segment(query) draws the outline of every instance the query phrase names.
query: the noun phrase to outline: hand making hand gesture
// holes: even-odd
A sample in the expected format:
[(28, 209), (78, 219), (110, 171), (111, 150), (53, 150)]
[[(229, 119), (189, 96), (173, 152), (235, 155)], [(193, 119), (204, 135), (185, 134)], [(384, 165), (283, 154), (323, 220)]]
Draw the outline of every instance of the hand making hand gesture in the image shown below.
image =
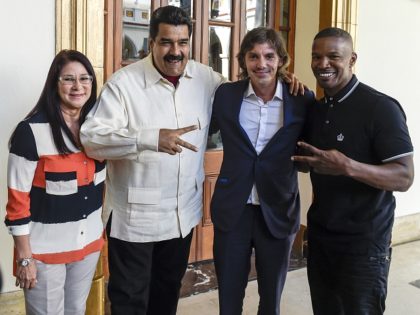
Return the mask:
[(310, 166), (313, 171), (321, 174), (332, 175), (346, 175), (346, 170), (351, 160), (346, 156), (340, 152), (334, 149), (330, 150), (321, 150), (307, 143), (303, 142), (298, 142), (298, 146), (309, 154), (306, 156), (298, 155), (292, 156), (292, 161), (306, 163)]
[(193, 125), (182, 128), (176, 129), (160, 129), (159, 136), (159, 142), (158, 151), (167, 153), (171, 155), (174, 155), (181, 152), (183, 147), (195, 152), (199, 151), (197, 147), (181, 139), (180, 136), (184, 134), (192, 131), (198, 129), (197, 125)]

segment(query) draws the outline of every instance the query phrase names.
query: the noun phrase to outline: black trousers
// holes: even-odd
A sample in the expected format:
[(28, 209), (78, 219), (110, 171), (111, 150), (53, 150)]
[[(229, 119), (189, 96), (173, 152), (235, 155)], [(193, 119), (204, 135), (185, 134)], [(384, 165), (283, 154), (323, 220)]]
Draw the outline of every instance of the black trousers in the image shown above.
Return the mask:
[(108, 244), (108, 258), (110, 274), (108, 286), (108, 294), (111, 305), (111, 314), (116, 315), (175, 315), (177, 308), (182, 279), (186, 271), (192, 237), (192, 232), (184, 238), (178, 238), (164, 241), (141, 243), (128, 242), (110, 237), (110, 219), (107, 226)]
[(378, 252), (376, 248), (372, 248), (368, 253), (363, 255), (359, 254), (346, 253), (330, 247), (328, 243), (308, 238), (308, 254), (307, 269), (314, 315), (382, 315), (385, 309), (385, 301), (387, 293), (387, 282), (391, 258), (391, 248)]
[(219, 303), (220, 315), (242, 315), (243, 302), (249, 274), (252, 250), (254, 247), (258, 286), (258, 291), (260, 298), (258, 309), (258, 315), (280, 315), (280, 299), (285, 282), (289, 264), (289, 257), (295, 234), (290, 235), (284, 239), (277, 239), (272, 236), (268, 229), (259, 206), (247, 205), (245, 210), (237, 225), (232, 231), (224, 232), (215, 227), (214, 234), (214, 259), (218, 283)]

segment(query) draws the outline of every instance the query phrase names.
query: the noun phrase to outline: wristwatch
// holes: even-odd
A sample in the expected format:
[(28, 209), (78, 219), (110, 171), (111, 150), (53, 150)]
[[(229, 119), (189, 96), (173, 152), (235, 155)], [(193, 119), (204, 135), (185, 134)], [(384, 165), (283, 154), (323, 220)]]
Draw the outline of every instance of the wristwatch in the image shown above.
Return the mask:
[(19, 266), (23, 267), (27, 267), (33, 260), (33, 258), (31, 257), (27, 258), (23, 258), (16, 261), (18, 265)]

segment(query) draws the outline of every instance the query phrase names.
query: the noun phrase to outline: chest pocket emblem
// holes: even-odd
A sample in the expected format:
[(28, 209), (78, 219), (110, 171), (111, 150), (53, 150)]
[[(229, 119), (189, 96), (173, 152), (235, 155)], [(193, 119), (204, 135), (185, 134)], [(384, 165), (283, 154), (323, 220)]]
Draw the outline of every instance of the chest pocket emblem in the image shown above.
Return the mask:
[(341, 132), (338, 136), (337, 134), (337, 141), (342, 142), (344, 140), (344, 136)]

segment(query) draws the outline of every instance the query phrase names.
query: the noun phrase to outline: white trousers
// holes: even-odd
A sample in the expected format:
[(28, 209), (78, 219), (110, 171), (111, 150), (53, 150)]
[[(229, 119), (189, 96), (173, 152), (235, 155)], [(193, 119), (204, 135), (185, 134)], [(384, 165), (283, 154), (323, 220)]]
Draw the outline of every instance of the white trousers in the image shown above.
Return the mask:
[(86, 256), (83, 260), (72, 263), (64, 264), (45, 264), (36, 260), (37, 270), (37, 281), (36, 286), (32, 289), (24, 289), (26, 312), (27, 315), (85, 315), (86, 302), (90, 289), (100, 252), (96, 252)]

